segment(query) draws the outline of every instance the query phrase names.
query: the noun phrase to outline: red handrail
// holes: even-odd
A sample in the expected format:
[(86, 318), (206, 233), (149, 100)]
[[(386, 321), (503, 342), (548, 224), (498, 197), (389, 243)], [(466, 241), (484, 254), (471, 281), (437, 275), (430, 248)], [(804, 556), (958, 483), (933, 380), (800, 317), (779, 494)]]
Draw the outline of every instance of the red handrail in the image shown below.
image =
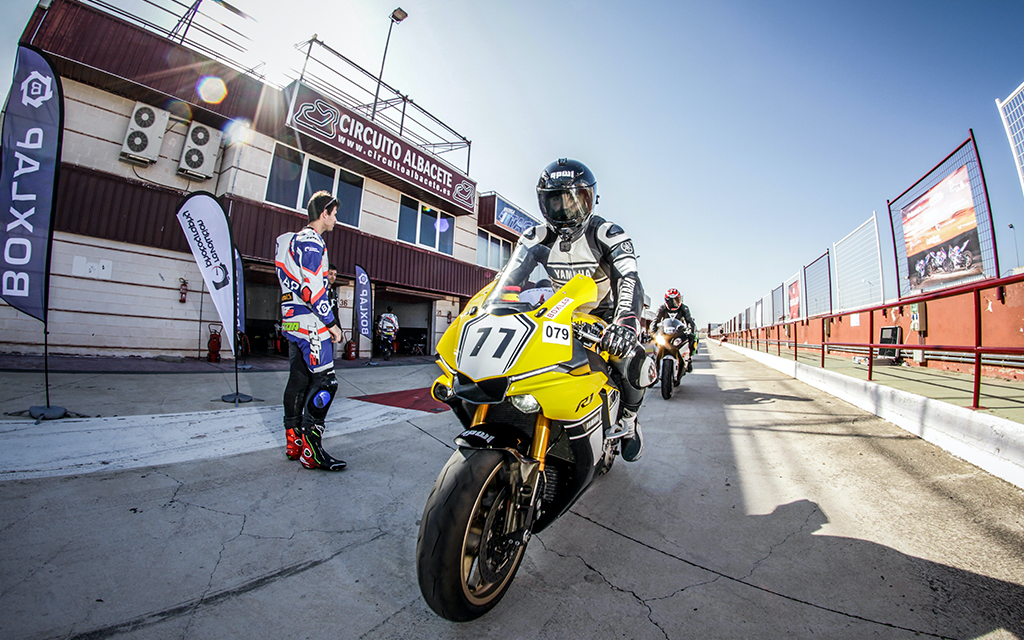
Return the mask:
[[(825, 368), (825, 352), (828, 347), (855, 347), (868, 349), (868, 381), (873, 379), (874, 349), (927, 350), (974, 354), (974, 384), (972, 409), (979, 409), (982, 360), (982, 355), (1024, 355), (1024, 347), (986, 346), (982, 345), (981, 291), (996, 288), (999, 300), (1004, 300), (1004, 290), (1006, 286), (1024, 282), (1024, 273), (1001, 278), (979, 281), (935, 292), (923, 294), (879, 305), (814, 316), (808, 318), (726, 333), (726, 336), (737, 338), (747, 345), (754, 341), (756, 350), (760, 350), (760, 344), (764, 341), (766, 353), (771, 344), (777, 345), (777, 353), (780, 357), (783, 343), (794, 350), (794, 360), (798, 360), (797, 323), (820, 319), (822, 323), (821, 343), (804, 343), (804, 348), (821, 350), (821, 368)], [(974, 345), (920, 345), (868, 343), (848, 343), (828, 342), (825, 327), (826, 321), (854, 313), (868, 313), (868, 324), (869, 336), (874, 336), (874, 312), (922, 302), (926, 302), (968, 294), (972, 296), (974, 304)], [(793, 340), (782, 340), (782, 326), (792, 326)], [(768, 332), (775, 327), (776, 340), (768, 338)], [(758, 329), (766, 329), (766, 336), (763, 340), (757, 333)]]

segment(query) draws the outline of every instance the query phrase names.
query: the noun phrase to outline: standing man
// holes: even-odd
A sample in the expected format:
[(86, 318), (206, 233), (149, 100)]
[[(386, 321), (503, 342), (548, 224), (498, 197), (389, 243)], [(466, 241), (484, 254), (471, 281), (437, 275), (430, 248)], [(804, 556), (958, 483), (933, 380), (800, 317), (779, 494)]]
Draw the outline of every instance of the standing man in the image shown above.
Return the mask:
[(311, 196), (307, 206), (309, 224), (297, 233), (285, 233), (277, 238), (275, 263), (282, 290), (282, 330), (289, 343), (290, 375), (284, 393), (284, 424), (286, 432), (286, 454), (291, 459), (299, 459), (304, 468), (340, 471), (346, 467), (346, 463), (327, 454), (321, 444), (326, 416), (338, 386), (334, 370), (334, 345), (343, 338), (328, 295), (327, 276), (329, 265), (326, 247), (322, 235), (335, 227), (338, 201), (324, 190)]

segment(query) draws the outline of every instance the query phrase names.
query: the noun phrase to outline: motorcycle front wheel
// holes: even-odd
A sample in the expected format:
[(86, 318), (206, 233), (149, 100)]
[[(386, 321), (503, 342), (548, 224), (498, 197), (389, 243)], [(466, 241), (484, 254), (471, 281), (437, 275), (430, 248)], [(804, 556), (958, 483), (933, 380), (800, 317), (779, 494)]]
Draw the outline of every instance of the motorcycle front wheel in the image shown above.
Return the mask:
[(663, 398), (667, 400), (671, 398), (675, 378), (673, 362), (667, 358), (662, 361), (661, 382), (661, 389)]
[(506, 593), (522, 560), (526, 544), (518, 544), (503, 534), (507, 519), (514, 516), (516, 511), (511, 488), (508, 463), (503, 453), (490, 450), (460, 450), (455, 452), (439, 475), (426, 504), (420, 526), (416, 553), (418, 578), (422, 595), (433, 611), (445, 619), (460, 622), (476, 619), (494, 607)]

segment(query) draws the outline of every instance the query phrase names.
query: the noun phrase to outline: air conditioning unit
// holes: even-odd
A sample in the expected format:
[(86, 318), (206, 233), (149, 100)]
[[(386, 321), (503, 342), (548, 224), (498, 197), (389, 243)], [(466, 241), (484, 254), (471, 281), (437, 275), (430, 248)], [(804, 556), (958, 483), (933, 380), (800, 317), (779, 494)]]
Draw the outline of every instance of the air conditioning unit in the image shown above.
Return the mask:
[(137, 101), (130, 118), (129, 124), (120, 154), (120, 159), (127, 162), (144, 166), (151, 165), (157, 161), (167, 127), (170, 114), (166, 111)]
[(213, 176), (222, 137), (222, 132), (216, 128), (193, 121), (190, 126), (186, 136), (182, 154), (177, 172), (192, 179), (205, 180)]

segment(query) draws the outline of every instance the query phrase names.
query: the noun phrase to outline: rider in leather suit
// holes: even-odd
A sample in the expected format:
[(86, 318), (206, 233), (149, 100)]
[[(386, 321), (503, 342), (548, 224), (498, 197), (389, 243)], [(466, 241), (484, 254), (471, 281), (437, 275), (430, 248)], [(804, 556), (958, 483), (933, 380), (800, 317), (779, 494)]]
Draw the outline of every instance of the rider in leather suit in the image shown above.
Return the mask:
[(334, 371), (334, 343), (341, 341), (342, 334), (328, 294), (327, 275), (329, 264), (326, 247), (321, 235), (335, 227), (338, 202), (324, 190), (311, 196), (307, 208), (309, 224), (298, 232), (281, 234), (277, 239), (275, 261), (282, 292), (281, 304), (283, 333), (289, 342), (290, 375), (284, 393), (284, 424), (286, 432), (286, 454), (291, 459), (298, 459), (305, 468), (339, 471), (345, 468), (346, 463), (327, 454), (321, 444), (325, 419), (338, 387)]
[[(695, 354), (697, 337), (696, 326), (687, 305), (683, 304), (680, 292), (674, 288), (670, 288), (665, 295), (665, 303), (659, 307), (655, 317), (650, 325), (652, 334), (656, 330), (660, 323), (670, 317), (685, 321), (690, 328), (691, 332), (689, 343), (691, 354)], [(692, 371), (692, 359), (687, 364), (687, 372)]]
[[(643, 304), (643, 291), (638, 275), (632, 240), (621, 227), (592, 213), (596, 200), (596, 178), (586, 166), (575, 160), (561, 159), (545, 168), (537, 184), (538, 201), (546, 223), (526, 230), (519, 241), (533, 260), (545, 266), (556, 290), (577, 274), (589, 275), (598, 285), (598, 304), (588, 312), (609, 322), (600, 346), (611, 355), (610, 364), (618, 373), (622, 402), (621, 425), (629, 431), (622, 441), (622, 456), (627, 461), (639, 460), (643, 452), (642, 434), (636, 415), (644, 396), (644, 387), (654, 379), (654, 368), (637, 340), (640, 328), (639, 318)], [(532, 269), (535, 265), (524, 263), (510, 268)]]

